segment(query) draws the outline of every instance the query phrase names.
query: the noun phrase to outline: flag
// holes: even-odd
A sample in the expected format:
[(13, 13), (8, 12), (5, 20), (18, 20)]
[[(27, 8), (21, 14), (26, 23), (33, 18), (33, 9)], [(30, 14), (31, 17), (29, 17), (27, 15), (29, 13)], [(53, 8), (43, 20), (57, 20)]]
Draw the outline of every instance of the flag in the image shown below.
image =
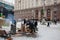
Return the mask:
[(41, 12), (42, 15), (44, 15), (44, 9), (42, 9)]
[(3, 13), (0, 13), (0, 17), (4, 16), (3, 15)]

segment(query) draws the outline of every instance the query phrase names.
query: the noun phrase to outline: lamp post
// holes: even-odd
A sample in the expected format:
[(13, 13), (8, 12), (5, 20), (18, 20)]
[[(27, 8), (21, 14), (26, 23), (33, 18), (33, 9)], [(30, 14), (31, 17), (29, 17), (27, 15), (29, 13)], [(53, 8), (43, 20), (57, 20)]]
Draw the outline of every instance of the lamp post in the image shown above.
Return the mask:
[(42, 12), (43, 13), (42, 18), (42, 24), (45, 24), (45, 19), (46, 15), (45, 10), (45, 0), (42, 0), (43, 5)]
[[(18, 1), (19, 3), (20, 8), (19, 6), (20, 10), (19, 8), (20, 11), (20, 15), (21, 13), (21, 0)], [(21, 16), (20, 17), (21, 19)]]
[(57, 11), (57, 7), (56, 3), (57, 5), (57, 0), (54, 0), (54, 20), (57, 20), (57, 15), (56, 17)]
[(20, 1), (20, 15), (21, 13), (21, 0)]

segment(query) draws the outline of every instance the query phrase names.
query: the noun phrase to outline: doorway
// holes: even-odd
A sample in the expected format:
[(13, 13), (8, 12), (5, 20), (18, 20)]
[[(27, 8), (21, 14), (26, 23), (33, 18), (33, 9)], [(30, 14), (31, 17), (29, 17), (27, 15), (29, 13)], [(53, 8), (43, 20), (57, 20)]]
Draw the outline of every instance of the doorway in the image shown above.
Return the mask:
[(35, 19), (39, 20), (38, 19), (38, 10), (35, 10)]

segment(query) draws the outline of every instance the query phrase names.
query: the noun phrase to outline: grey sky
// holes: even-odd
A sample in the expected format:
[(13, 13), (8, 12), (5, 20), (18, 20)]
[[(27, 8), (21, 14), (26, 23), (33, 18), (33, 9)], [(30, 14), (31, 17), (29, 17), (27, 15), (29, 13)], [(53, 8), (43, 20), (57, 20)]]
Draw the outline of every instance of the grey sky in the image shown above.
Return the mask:
[(14, 0), (3, 0), (11, 3), (14, 3)]

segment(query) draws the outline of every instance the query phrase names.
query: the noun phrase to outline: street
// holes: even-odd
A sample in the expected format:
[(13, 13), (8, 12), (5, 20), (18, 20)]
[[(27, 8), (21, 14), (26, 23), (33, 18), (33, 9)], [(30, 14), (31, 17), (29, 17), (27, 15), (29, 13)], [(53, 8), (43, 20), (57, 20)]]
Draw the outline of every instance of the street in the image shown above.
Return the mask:
[(60, 40), (60, 0), (0, 0), (0, 40)]
[(33, 36), (34, 37), (28, 36), (23, 36), (17, 37), (13, 37), (12, 36), (13, 40), (60, 40), (60, 23), (56, 24), (58, 25), (52, 24), (51, 23), (50, 27), (45, 26), (47, 25), (41, 25), (39, 22), (38, 24), (38, 32), (35, 37)]
[[(37, 28), (38, 26), (38, 30), (36, 34), (37, 35), (31, 36), (27, 35), (21, 36), (12, 36), (12, 39), (15, 40), (60, 40), (60, 23), (56, 24), (56, 25), (52, 23), (50, 26), (50, 27), (45, 26), (47, 25), (41, 25), (39, 22), (38, 24)], [(2, 38), (0, 38), (0, 40), (5, 40)]]

